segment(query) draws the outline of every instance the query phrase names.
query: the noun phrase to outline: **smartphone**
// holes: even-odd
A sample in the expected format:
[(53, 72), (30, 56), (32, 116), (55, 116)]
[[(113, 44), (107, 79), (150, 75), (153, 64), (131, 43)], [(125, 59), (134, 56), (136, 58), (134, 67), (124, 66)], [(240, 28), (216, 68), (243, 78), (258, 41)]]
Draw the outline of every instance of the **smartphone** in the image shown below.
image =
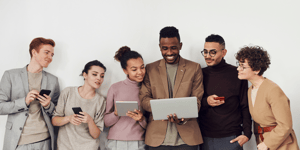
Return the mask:
[(78, 112), (83, 112), (81, 108), (82, 107), (72, 107), (72, 109), (74, 113), (74, 114), (83, 115)]
[(215, 97), (214, 100), (218, 100), (223, 101), (225, 100), (225, 97)]
[(51, 90), (42, 89), (39, 94), (40, 95), (46, 98), (44, 95), (45, 94), (49, 96), (49, 95), (51, 92)]

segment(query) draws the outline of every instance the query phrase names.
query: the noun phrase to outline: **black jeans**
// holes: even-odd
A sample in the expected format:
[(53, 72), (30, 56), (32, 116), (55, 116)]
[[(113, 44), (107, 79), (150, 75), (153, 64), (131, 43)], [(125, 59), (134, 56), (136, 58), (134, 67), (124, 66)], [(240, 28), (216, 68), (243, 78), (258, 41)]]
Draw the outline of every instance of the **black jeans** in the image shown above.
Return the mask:
[(204, 143), (200, 145), (201, 150), (243, 150), (243, 149), (239, 144), (237, 141), (233, 143), (231, 143), (229, 142), (237, 137), (237, 136), (233, 135), (235, 136), (231, 136), (222, 138), (217, 138), (203, 137), (203, 141)]
[(148, 150), (198, 150), (198, 145), (194, 146), (190, 146), (186, 144), (182, 145), (176, 146), (166, 146), (162, 145), (157, 147), (146, 146), (148, 147)]

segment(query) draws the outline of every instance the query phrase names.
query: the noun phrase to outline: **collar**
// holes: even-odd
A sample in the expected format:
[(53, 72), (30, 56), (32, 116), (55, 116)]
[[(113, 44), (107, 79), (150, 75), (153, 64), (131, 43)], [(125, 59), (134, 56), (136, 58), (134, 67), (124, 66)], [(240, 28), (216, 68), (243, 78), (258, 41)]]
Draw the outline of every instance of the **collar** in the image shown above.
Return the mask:
[(218, 70), (228, 65), (225, 60), (226, 59), (222, 58), (221, 62), (218, 64), (214, 66), (208, 66), (208, 68), (214, 70)]
[(130, 86), (134, 86), (138, 87), (138, 82), (130, 80), (129, 77), (126, 77), (126, 79), (124, 81), (125, 84)]
[[(179, 55), (180, 59), (179, 57), (178, 67), (182, 67), (180, 66), (184, 67), (185, 65), (185, 59), (180, 56)], [(166, 64), (165, 59), (161, 59), (160, 63), (159, 64), (160, 67), (166, 68)]]

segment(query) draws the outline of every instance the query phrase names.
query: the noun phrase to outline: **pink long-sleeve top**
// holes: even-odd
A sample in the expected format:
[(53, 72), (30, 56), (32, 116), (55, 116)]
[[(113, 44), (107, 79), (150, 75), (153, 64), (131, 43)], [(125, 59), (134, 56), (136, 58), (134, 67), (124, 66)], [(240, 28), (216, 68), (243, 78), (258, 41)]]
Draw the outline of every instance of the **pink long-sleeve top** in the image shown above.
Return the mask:
[(105, 113), (104, 120), (105, 126), (111, 127), (110, 128), (107, 139), (120, 140), (127, 141), (140, 140), (144, 140), (144, 134), (147, 124), (146, 120), (144, 119), (143, 121), (139, 122), (127, 116), (123, 116), (119, 117), (114, 114), (114, 109), (116, 101), (137, 101), (138, 103), (139, 109), (141, 110), (139, 95), (139, 88), (138, 83), (127, 78), (126, 80), (118, 82), (112, 85), (109, 90), (107, 96), (106, 112)]

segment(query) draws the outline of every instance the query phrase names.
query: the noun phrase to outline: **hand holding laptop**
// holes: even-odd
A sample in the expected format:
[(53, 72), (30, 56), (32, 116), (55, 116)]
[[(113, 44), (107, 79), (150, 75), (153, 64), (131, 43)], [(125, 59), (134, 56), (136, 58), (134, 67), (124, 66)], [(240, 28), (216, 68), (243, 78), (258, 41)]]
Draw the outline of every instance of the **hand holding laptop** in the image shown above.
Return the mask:
[(178, 119), (177, 115), (175, 113), (173, 114), (167, 115), (168, 120), (161, 120), (164, 121), (168, 121), (173, 123), (177, 123), (177, 124), (181, 122), (184, 122), (186, 120), (184, 118)]
[(181, 97), (183, 98), (178, 98), (160, 99), (156, 99), (150, 100), (151, 108), (152, 110), (153, 120), (161, 120), (173, 122), (179, 124), (185, 124), (187, 118), (196, 118), (198, 117), (197, 98), (195, 97)]

